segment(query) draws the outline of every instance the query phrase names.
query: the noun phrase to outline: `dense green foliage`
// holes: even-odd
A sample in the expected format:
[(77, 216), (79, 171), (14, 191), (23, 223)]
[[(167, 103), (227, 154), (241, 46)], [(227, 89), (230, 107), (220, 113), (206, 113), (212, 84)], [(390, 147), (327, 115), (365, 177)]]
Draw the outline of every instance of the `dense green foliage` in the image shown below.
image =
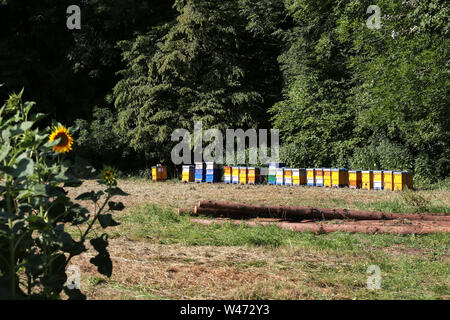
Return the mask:
[(70, 31), (65, 28), (67, 1), (46, 0), (42, 1), (4, 0), (0, 6), (0, 82), (7, 84), (0, 92), (0, 97), (25, 85), (28, 93), (39, 101), (40, 112), (49, 112), (58, 120), (76, 124), (81, 131), (77, 154), (100, 163), (107, 162), (125, 170), (142, 168), (160, 161), (170, 165), (171, 133), (176, 127), (192, 131), (195, 120), (202, 120), (204, 128), (277, 128), (281, 130), (283, 160), (292, 166), (344, 166), (349, 168), (414, 170), (418, 182), (428, 184), (447, 177), (450, 171), (449, 74), (449, 7), (439, 0), (412, 1), (382, 0), (377, 2), (382, 14), (381, 29), (368, 29), (366, 22), (371, 14), (366, 13), (372, 1), (302, 0), (235, 0), (229, 1), (197, 0), (155, 1), (145, 0), (81, 1), (82, 30)]

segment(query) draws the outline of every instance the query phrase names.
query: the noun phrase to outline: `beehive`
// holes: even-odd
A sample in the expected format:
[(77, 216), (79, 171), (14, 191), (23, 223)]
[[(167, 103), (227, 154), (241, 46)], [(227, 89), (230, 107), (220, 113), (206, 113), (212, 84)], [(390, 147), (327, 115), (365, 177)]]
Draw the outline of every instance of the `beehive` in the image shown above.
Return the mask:
[(195, 182), (197, 183), (201, 183), (205, 182), (206, 178), (206, 173), (205, 164), (202, 162), (196, 162), (195, 165)]
[(300, 169), (296, 168), (293, 168), (292, 171), (292, 184), (295, 185), (299, 185), (301, 184), (300, 173)]
[(216, 164), (212, 162), (207, 162), (206, 165), (206, 182), (209, 183), (216, 183), (221, 181), (222, 175), (222, 171), (219, 165)]
[(232, 182), (232, 167), (230, 166), (225, 166), (224, 169), (224, 182), (228, 184), (231, 184)]
[(405, 171), (395, 171), (394, 174), (394, 190), (405, 190), (407, 186), (407, 172)]
[(313, 168), (308, 168), (307, 170), (306, 168), (307, 176), (307, 186), (315, 186), (316, 182), (315, 179), (315, 169)]
[(293, 169), (289, 168), (285, 168), (284, 171), (284, 184), (287, 185), (292, 186), (293, 184)]
[(361, 171), (359, 170), (351, 170), (353, 171), (349, 171), (349, 187), (353, 189), (361, 188), (362, 186), (362, 178)]
[(331, 170), (332, 180), (332, 187), (336, 187), (334, 188), (340, 187), (344, 187), (348, 186), (349, 183), (348, 172), (346, 169), (342, 168), (339, 169), (335, 168)]
[(323, 187), (324, 185), (324, 172), (323, 168), (315, 168), (315, 185), (319, 187)]
[(383, 190), (384, 186), (383, 171), (378, 170), (374, 170), (373, 173), (373, 186), (374, 190)]
[(260, 172), (260, 168), (253, 167), (249, 167), (248, 170), (248, 184), (256, 184), (260, 183), (260, 177), (261, 179)]
[(332, 174), (331, 169), (325, 169), (327, 168), (323, 169), (323, 178), (324, 184), (323, 182), (324, 187), (331, 187), (332, 185)]
[(152, 180), (155, 181), (166, 181), (167, 179), (167, 168), (161, 165), (162, 164), (155, 165), (157, 166), (152, 167)]
[(306, 185), (307, 183), (307, 173), (305, 168), (301, 168), (299, 169), (300, 171), (300, 185)]
[(394, 180), (393, 171), (383, 171), (383, 185), (385, 190), (394, 190)]
[(413, 189), (413, 173), (411, 171), (407, 171), (407, 183), (408, 189)]
[(282, 163), (269, 163), (268, 174), (268, 184), (271, 185), (275, 185), (276, 183), (276, 174), (277, 168), (284, 168), (286, 164)]
[(196, 181), (195, 180), (195, 166), (193, 165), (183, 165), (182, 168), (182, 182), (187, 183)]
[(232, 183), (235, 184), (239, 184), (240, 177), (239, 172), (239, 167), (232, 167)]
[(362, 189), (371, 190), (373, 189), (373, 173), (370, 169), (369, 171), (362, 171)]
[(239, 183), (242, 184), (247, 184), (248, 182), (248, 168), (246, 167), (240, 167), (239, 170)]
[(276, 185), (284, 185), (284, 172), (285, 168), (277, 168), (276, 171)]

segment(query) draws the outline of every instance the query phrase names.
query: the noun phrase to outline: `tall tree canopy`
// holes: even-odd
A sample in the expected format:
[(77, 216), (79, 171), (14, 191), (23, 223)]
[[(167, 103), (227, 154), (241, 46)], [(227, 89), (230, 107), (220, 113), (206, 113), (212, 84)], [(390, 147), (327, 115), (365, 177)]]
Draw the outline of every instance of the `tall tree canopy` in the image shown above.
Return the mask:
[[(168, 159), (173, 145), (170, 141), (171, 132), (179, 127), (192, 131), (195, 119), (203, 121), (204, 128), (215, 128), (219, 129), (257, 127), (262, 124), (266, 124), (266, 110), (277, 95), (275, 57), (265, 54), (259, 42), (246, 28), (246, 22), (240, 14), (237, 1), (177, 0), (175, 6), (179, 13), (176, 21), (156, 28), (146, 35), (141, 35), (132, 41), (122, 42), (123, 56), (128, 68), (120, 73), (124, 78), (114, 88), (115, 104), (118, 110), (119, 122), (121, 133), (129, 135), (132, 146), (138, 151), (157, 152), (161, 160)], [(271, 64), (266, 63), (271, 59)]]
[(448, 177), (450, 168), (449, 33), (449, 7), (441, 0), (377, 0), (381, 16), (380, 28), (370, 28), (368, 8), (375, 3), (368, 0), (172, 0), (109, 0), (80, 0), (82, 30), (67, 30), (66, 25), (66, 9), (73, 2), (66, 0), (0, 0), (0, 84), (0, 98), (6, 99), (8, 93), (25, 88), (25, 95), (37, 100), (40, 112), (51, 113), (54, 119), (79, 127), (78, 154), (127, 169), (145, 167), (157, 161), (169, 162), (172, 147), (171, 134), (177, 128), (193, 130), (194, 121), (202, 119), (204, 128), (277, 128), (281, 130), (282, 159), (291, 166), (344, 166), (349, 168), (414, 170), (417, 182), (429, 183)]

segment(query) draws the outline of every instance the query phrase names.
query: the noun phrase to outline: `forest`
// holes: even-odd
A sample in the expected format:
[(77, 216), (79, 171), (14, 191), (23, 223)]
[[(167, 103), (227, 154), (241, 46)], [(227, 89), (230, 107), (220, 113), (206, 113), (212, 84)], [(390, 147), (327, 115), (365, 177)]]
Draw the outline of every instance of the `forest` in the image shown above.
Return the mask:
[[(76, 2), (65, 0), (0, 0), (0, 85), (0, 98), (2, 102), (23, 89), (23, 100), (36, 101), (36, 111), (50, 115), (40, 122), (47, 126), (53, 119), (67, 125), (76, 137), (72, 156), (79, 162), (86, 161), (98, 166), (105, 163), (126, 172), (138, 172), (158, 163), (170, 166), (171, 134), (177, 127), (193, 131), (194, 121), (202, 120), (204, 128), (280, 129), (281, 160), (294, 167), (341, 167), (357, 169), (409, 170), (414, 172), (416, 185), (424, 187), (448, 178), (450, 170), (450, 108), (449, 93), (450, 37), (449, 6), (438, 0), (361, 0), (233, 0), (225, 1), (203, 0), (80, 0)], [(81, 29), (67, 29), (67, 7), (77, 4), (81, 10)], [(372, 5), (379, 6), (381, 15), (379, 28), (368, 28), (372, 14), (367, 9)]]

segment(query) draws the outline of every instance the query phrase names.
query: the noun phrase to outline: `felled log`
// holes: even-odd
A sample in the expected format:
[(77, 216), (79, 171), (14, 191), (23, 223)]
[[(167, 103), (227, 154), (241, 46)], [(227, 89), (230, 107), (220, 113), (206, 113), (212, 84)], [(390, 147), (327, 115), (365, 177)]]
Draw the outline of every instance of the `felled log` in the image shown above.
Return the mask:
[(203, 209), (215, 209), (213, 210), (204, 210), (205, 214), (213, 216), (220, 216), (248, 218), (253, 218), (257, 217), (266, 218), (278, 218), (290, 220), (302, 220), (306, 219), (325, 220), (343, 219), (358, 220), (392, 220), (401, 219), (416, 220), (439, 221), (450, 221), (450, 216), (443, 215), (421, 214), (398, 214), (377, 212), (361, 211), (342, 209), (327, 209), (307, 207), (275, 206), (252, 205), (235, 203), (206, 201), (199, 201), (197, 212), (202, 212)]
[(375, 234), (379, 233), (396, 234), (416, 234), (420, 235), (440, 232), (445, 233), (450, 233), (450, 226), (438, 225), (434, 226), (424, 225), (376, 225), (352, 223), (334, 224), (316, 223), (312, 222), (304, 223), (280, 222), (248, 221), (237, 220), (219, 219), (210, 220), (205, 219), (192, 218), (191, 222), (207, 225), (211, 225), (215, 223), (221, 224), (223, 223), (230, 222), (236, 225), (244, 224), (249, 227), (255, 227), (259, 225), (267, 226), (270, 225), (275, 225), (280, 228), (296, 231), (309, 231), (317, 234), (321, 234), (341, 231), (342, 232)]

